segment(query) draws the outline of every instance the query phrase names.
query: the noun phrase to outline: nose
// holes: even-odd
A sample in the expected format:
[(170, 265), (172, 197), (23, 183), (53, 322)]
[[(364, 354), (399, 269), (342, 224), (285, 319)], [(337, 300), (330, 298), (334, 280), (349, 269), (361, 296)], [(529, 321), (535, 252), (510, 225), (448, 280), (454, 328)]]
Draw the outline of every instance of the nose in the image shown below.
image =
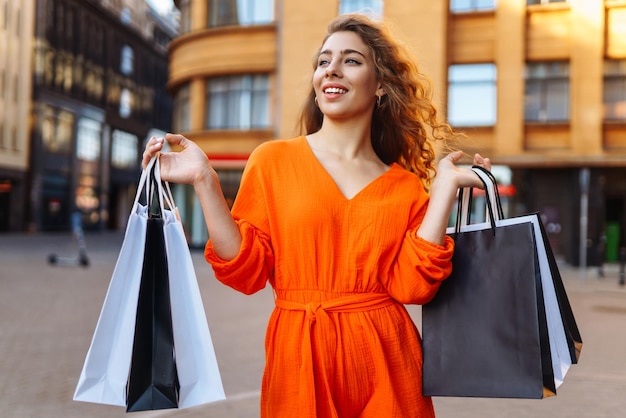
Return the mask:
[(340, 70), (338, 66), (337, 60), (332, 60), (327, 66), (325, 70), (325, 76), (328, 77), (334, 76), (339, 77), (341, 76)]

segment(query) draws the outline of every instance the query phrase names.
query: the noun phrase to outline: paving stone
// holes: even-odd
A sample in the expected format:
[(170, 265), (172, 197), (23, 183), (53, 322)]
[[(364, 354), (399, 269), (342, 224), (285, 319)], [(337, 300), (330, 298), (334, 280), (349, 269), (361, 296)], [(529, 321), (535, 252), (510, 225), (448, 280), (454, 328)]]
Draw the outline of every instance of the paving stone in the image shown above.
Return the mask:
[[(53, 233), (0, 235), (0, 417), (15, 418), (105, 418), (128, 416), (123, 408), (73, 401), (72, 397), (100, 311), (123, 238), (120, 232), (93, 232), (86, 235), (89, 267), (50, 265), (47, 257), (52, 253), (65, 257), (76, 257), (78, 248), (69, 234)], [(595, 269), (588, 269), (584, 273), (564, 264), (561, 270), (584, 342), (580, 364), (572, 367), (556, 397), (540, 400), (438, 398), (434, 400), (438, 418), (510, 418), (623, 417), (626, 407), (626, 289), (618, 284), (619, 266), (607, 265), (604, 278), (599, 278)], [(151, 411), (132, 413), (139, 418), (167, 417), (258, 418), (259, 389), (264, 361), (264, 332), (273, 304), (273, 297), (270, 288), (251, 296), (239, 294), (216, 281), (200, 250), (193, 250), (192, 254), (226, 394), (227, 400), (184, 410)], [(411, 306), (408, 310), (419, 325), (420, 307)]]

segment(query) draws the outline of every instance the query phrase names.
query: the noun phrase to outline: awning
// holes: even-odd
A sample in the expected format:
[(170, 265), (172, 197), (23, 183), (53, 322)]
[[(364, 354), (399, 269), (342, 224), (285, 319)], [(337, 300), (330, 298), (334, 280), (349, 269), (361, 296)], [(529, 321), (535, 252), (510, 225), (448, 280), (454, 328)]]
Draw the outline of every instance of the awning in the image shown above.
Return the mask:
[(207, 157), (208, 157), (212, 166), (216, 169), (243, 169), (248, 159), (249, 154), (211, 154), (207, 153)]

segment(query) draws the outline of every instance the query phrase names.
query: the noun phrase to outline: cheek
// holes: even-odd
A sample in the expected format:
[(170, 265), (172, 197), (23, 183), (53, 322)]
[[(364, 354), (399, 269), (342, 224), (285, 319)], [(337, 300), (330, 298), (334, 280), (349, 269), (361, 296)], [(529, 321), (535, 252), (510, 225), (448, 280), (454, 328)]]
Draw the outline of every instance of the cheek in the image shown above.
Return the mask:
[(313, 73), (312, 82), (313, 87), (317, 90), (319, 89), (322, 83), (324, 76), (324, 75), (323, 71), (317, 70)]

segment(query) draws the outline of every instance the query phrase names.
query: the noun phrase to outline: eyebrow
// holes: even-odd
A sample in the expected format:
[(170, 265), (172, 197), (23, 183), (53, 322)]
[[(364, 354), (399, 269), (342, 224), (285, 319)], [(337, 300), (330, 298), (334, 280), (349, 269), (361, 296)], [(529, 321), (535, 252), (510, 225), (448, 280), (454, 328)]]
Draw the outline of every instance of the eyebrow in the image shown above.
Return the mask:
[[(365, 59), (366, 57), (363, 53), (357, 50), (350, 49), (346, 49), (341, 51), (340, 50), (340, 55), (348, 55), (354, 53), (360, 55)], [(318, 56), (325, 55), (332, 55), (332, 51), (331, 51), (327, 49), (322, 51), (318, 54)]]

